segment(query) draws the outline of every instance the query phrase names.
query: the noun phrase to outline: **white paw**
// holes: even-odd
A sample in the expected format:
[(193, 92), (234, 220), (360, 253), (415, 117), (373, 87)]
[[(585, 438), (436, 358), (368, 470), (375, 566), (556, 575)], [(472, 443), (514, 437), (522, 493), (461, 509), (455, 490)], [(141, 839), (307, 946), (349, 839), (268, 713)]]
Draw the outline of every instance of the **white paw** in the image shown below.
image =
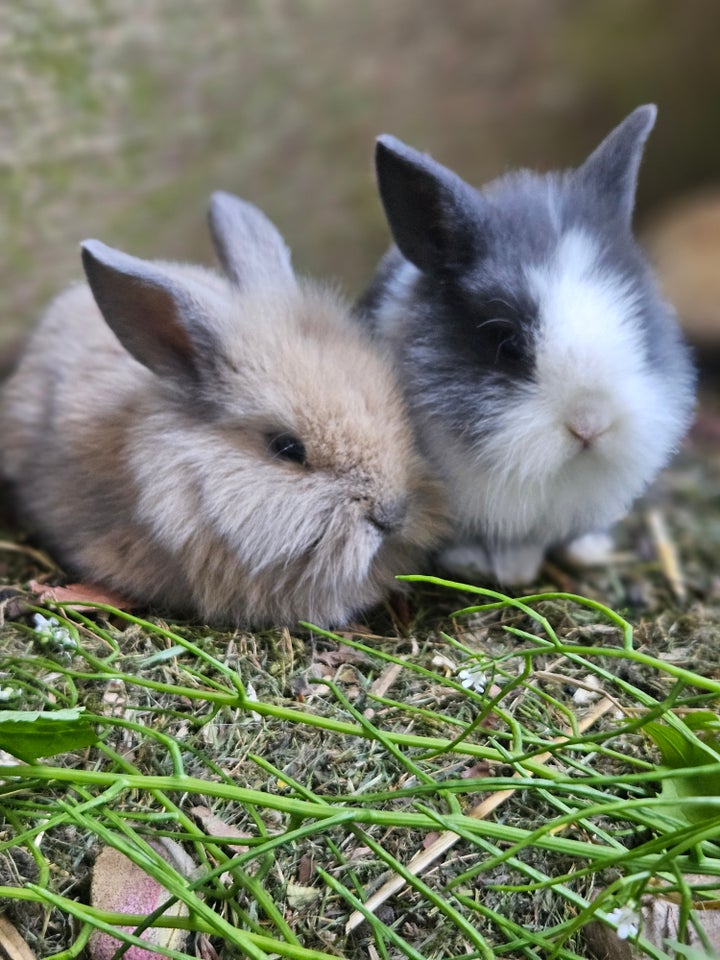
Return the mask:
[(459, 543), (445, 549), (439, 557), (442, 566), (453, 574), (468, 579), (490, 579), (502, 585), (519, 585), (529, 583), (536, 580), (544, 558), (544, 547), (534, 544), (513, 545), (494, 550), (490, 552), (479, 543)]
[(503, 548), (495, 552), (492, 557), (494, 574), (499, 584), (516, 585), (522, 585), (530, 583), (537, 579), (544, 559), (545, 547), (535, 544), (523, 544)]
[(458, 543), (443, 550), (439, 557), (440, 565), (452, 574), (471, 580), (493, 578), (493, 567), (487, 552), (479, 543)]
[(577, 566), (584, 567), (601, 566), (610, 562), (614, 548), (614, 541), (607, 531), (593, 531), (570, 541), (563, 549), (563, 553), (566, 559)]

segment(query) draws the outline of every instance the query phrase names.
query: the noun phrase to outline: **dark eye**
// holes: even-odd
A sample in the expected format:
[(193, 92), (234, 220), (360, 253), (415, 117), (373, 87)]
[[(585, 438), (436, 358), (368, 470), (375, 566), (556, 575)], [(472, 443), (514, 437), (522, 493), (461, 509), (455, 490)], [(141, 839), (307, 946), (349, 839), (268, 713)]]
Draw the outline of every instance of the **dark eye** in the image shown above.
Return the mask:
[(501, 341), (499, 345), (498, 352), (500, 357), (508, 361), (515, 362), (521, 360), (523, 355), (522, 345), (516, 338), (511, 336)]
[(303, 466), (307, 466), (307, 458), (306, 449), (302, 441), (294, 435), (289, 433), (268, 434), (267, 441), (269, 450), (273, 457), (291, 461)]
[(487, 358), (489, 362), (495, 365), (503, 361), (511, 363), (515, 363), (522, 359), (523, 353), (522, 344), (518, 336), (518, 328), (515, 321), (502, 317), (481, 320), (477, 325), (478, 341), (477, 346)]

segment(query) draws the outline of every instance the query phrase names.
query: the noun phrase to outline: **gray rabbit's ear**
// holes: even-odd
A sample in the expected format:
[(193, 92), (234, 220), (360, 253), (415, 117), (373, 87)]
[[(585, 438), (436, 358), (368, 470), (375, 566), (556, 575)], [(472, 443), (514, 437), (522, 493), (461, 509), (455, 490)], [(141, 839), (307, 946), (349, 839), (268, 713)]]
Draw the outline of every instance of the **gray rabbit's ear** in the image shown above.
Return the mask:
[(219, 191), (212, 194), (208, 211), (208, 220), (214, 248), (227, 276), (241, 288), (260, 284), (273, 287), (296, 284), (291, 262), (290, 251), (277, 229), (265, 214), (253, 205), (229, 193)]
[(475, 259), (479, 251), (481, 201), (476, 191), (458, 176), (428, 156), (411, 148), (395, 137), (384, 135), (378, 138), (376, 146), (376, 167), (379, 190), (389, 225), (396, 244), (405, 258), (423, 271), (446, 270), (461, 270)]
[(629, 225), (635, 201), (638, 173), (646, 140), (655, 123), (657, 108), (652, 103), (636, 108), (612, 131), (578, 169), (576, 175), (584, 187), (590, 190), (603, 204), (606, 210), (614, 211), (618, 217)]
[(91, 290), (102, 315), (121, 343), (132, 356), (158, 375), (171, 377), (187, 385), (199, 380), (218, 351), (212, 331), (212, 317), (223, 308), (219, 297), (205, 285), (189, 277), (185, 278), (160, 264), (142, 260), (113, 249), (97, 240), (87, 240), (82, 245), (82, 261)]

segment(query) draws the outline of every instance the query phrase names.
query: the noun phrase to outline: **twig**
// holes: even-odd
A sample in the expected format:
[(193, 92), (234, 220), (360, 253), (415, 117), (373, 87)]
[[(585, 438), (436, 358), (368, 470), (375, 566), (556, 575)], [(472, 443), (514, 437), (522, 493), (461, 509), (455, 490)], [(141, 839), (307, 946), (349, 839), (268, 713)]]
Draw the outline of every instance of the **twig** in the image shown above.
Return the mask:
[(663, 517), (659, 510), (652, 509), (647, 512), (646, 519), (649, 532), (664, 576), (675, 599), (681, 602), (685, 601), (687, 594), (683, 575), (675, 545), (669, 533)]
[[(415, 876), (421, 875), (441, 856), (455, 845), (461, 837), (452, 831), (444, 831), (428, 848), (418, 851), (407, 866), (408, 871)], [(374, 912), (390, 897), (405, 887), (405, 880), (396, 874), (365, 902), (364, 906), (367, 911)], [(515, 789), (506, 789), (493, 794), (472, 808), (468, 816), (477, 819), (484, 819), (495, 809), (514, 794)], [(579, 733), (584, 733), (590, 728), (615, 705), (609, 698), (605, 697), (582, 719), (578, 726)], [(365, 918), (363, 914), (356, 910), (351, 915), (345, 927), (347, 934), (355, 929)], [(532, 758), (536, 764), (545, 763), (553, 754), (549, 751)], [(568, 738), (564, 736), (555, 739), (554, 743), (561, 743)], [(515, 772), (514, 777), (526, 775)]]
[(51, 572), (59, 571), (59, 567), (43, 552), (28, 546), (14, 543), (10, 541), (0, 540), (0, 550), (8, 552), (14, 552), (24, 554), (28, 556)]

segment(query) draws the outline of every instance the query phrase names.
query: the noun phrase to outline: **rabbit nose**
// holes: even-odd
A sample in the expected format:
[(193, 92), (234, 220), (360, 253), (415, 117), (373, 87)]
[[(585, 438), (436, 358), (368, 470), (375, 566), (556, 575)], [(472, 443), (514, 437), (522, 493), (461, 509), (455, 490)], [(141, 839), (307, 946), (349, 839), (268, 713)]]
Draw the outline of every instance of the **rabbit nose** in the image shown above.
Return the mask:
[(565, 424), (566, 428), (571, 435), (581, 442), (583, 450), (591, 448), (598, 439), (610, 429), (611, 423), (608, 417), (602, 413), (595, 412), (578, 414), (567, 420)]
[(406, 517), (408, 509), (408, 501), (406, 496), (376, 505), (368, 512), (367, 519), (382, 533), (387, 535), (397, 532), (401, 527)]

